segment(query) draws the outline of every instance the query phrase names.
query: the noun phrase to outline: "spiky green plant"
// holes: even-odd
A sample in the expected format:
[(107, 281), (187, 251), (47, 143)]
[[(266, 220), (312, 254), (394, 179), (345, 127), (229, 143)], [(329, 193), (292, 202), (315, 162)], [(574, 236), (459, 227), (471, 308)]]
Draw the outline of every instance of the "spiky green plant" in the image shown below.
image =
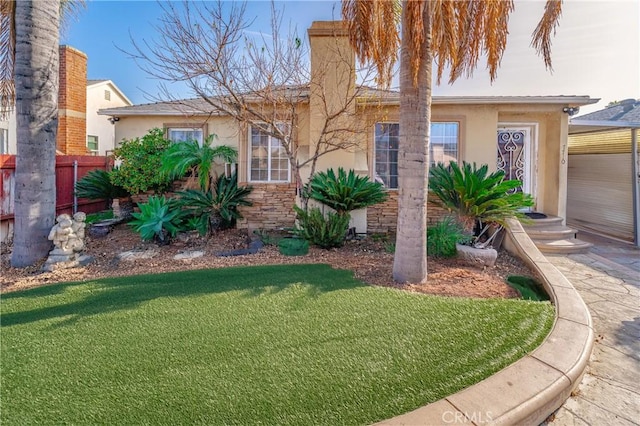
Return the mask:
[(241, 206), (251, 206), (252, 202), (247, 199), (252, 190), (252, 186), (238, 186), (237, 181), (237, 174), (235, 173), (228, 177), (223, 175), (219, 176), (211, 187), (209, 191), (199, 190), (188, 190), (178, 192), (179, 198), (177, 202), (185, 211), (196, 217), (202, 217), (201, 227), (196, 229), (204, 229), (205, 226), (210, 231), (227, 228), (234, 226), (236, 220), (243, 217), (237, 208)]
[(427, 251), (430, 256), (437, 257), (453, 257), (457, 254), (456, 244), (463, 244), (471, 241), (471, 236), (465, 233), (461, 225), (453, 218), (449, 216), (445, 216), (433, 225), (427, 228)]
[(351, 169), (348, 173), (342, 168), (339, 167), (337, 177), (333, 169), (317, 173), (313, 176), (307, 186), (306, 191), (309, 197), (335, 210), (337, 214), (342, 215), (349, 213), (351, 211), (363, 208), (385, 201), (387, 197), (387, 195), (382, 184), (370, 181), (367, 176), (359, 176)]
[(344, 244), (350, 218), (349, 214), (339, 214), (330, 212), (325, 216), (320, 209), (316, 207), (304, 210), (297, 206), (293, 206), (297, 216), (297, 225), (294, 230), (294, 234), (304, 239), (317, 246), (327, 249), (336, 247), (340, 247)]
[(208, 191), (210, 187), (213, 176), (213, 168), (215, 159), (221, 159), (226, 162), (231, 163), (235, 162), (238, 154), (236, 149), (227, 145), (223, 145), (212, 147), (211, 144), (215, 135), (210, 135), (201, 147), (197, 141), (189, 141), (173, 143), (166, 151), (163, 156), (162, 161), (161, 172), (173, 180), (181, 178), (190, 172), (190, 179), (194, 180), (197, 179), (200, 187), (203, 191)]
[(430, 167), (429, 188), (438, 198), (439, 204), (455, 214), (466, 231), (472, 233), (478, 221), (483, 225), (491, 223), (505, 224), (505, 220), (510, 217), (524, 217), (520, 210), (534, 205), (533, 199), (530, 195), (512, 191), (521, 186), (521, 182), (517, 180), (505, 180), (505, 174), (502, 170), (488, 174), (488, 165), (482, 165), (479, 169), (475, 163), (471, 164), (464, 162), (461, 168), (454, 160), (447, 166), (441, 163)]
[(119, 185), (113, 183), (111, 177), (111, 173), (101, 169), (96, 169), (90, 171), (82, 178), (77, 182), (75, 188), (77, 197), (96, 200), (105, 199), (110, 201), (117, 198), (122, 198), (129, 197), (130, 193), (126, 189)]
[(174, 237), (180, 229), (180, 224), (183, 218), (181, 211), (173, 206), (172, 203), (163, 196), (150, 196), (147, 203), (139, 203), (140, 213), (131, 213), (134, 218), (129, 224), (135, 231), (139, 233), (144, 241), (154, 240), (159, 243), (164, 244), (169, 243), (170, 238)]

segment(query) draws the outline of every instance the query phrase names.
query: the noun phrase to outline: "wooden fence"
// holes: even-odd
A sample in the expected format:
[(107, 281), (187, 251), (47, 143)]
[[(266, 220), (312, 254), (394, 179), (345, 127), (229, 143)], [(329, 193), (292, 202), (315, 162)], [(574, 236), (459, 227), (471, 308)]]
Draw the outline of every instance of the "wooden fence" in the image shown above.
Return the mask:
[[(74, 183), (90, 171), (96, 169), (106, 170), (109, 166), (109, 158), (102, 156), (76, 156), (62, 155), (56, 157), (56, 214), (73, 213), (74, 207)], [(6, 230), (7, 222), (12, 222), (14, 217), (15, 181), (15, 155), (0, 155), (0, 221)], [(77, 199), (77, 211), (88, 213), (98, 212), (106, 208), (106, 200), (95, 200)]]

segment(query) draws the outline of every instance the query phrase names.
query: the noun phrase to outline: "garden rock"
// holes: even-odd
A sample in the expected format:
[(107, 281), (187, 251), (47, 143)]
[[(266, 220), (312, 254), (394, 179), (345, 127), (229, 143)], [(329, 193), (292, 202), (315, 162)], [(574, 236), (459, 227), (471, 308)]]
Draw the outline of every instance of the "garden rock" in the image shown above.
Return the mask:
[(85, 246), (84, 240), (86, 223), (85, 225), (86, 214), (82, 212), (78, 212), (72, 216), (65, 214), (61, 214), (56, 219), (56, 223), (52, 228), (48, 236), (49, 240), (53, 241), (54, 249), (50, 252), (47, 260), (43, 266), (43, 271), (48, 272), (60, 269), (65, 269), (80, 266), (79, 257)]
[(196, 250), (198, 251), (186, 251), (176, 254), (173, 258), (173, 259), (178, 260), (188, 260), (201, 257), (204, 255), (204, 251)]
[(458, 259), (459, 258), (463, 260), (470, 265), (480, 267), (492, 267), (495, 265), (497, 258), (497, 251), (492, 248), (476, 248), (469, 246), (457, 244), (456, 246)]
[(152, 258), (158, 254), (158, 249), (147, 249), (145, 250), (132, 250), (120, 253), (117, 257), (121, 260), (129, 261), (133, 261), (141, 259), (148, 259)]

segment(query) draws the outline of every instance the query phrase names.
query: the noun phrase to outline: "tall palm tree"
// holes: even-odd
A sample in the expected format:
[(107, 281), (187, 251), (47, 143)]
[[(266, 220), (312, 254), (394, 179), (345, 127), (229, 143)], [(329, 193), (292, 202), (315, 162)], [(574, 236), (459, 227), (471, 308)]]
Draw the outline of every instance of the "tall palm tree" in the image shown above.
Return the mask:
[(75, 14), (84, 4), (84, 0), (32, 0), (0, 0), (0, 116), (8, 114), (15, 105), (17, 126), (17, 149), (15, 179), (14, 230), (14, 247), (11, 259), (12, 267), (23, 267), (32, 265), (45, 256), (52, 246), (47, 236), (54, 222), (56, 197), (55, 180), (55, 156), (58, 116), (59, 48), (60, 15), (67, 17)]
[[(432, 64), (436, 60), (438, 83), (445, 69), (449, 67), (449, 82), (452, 83), (463, 74), (470, 76), (476, 67), (481, 54), (485, 54), (492, 81), (495, 77), (506, 45), (508, 18), (514, 7), (514, 0), (405, 0), (401, 2), (386, 0), (343, 0), (342, 13), (349, 26), (351, 43), (360, 61), (372, 61), (378, 68), (381, 84), (388, 84), (400, 45), (400, 136), (398, 160), (399, 188), (397, 242), (392, 275), (396, 281), (417, 283), (424, 282), (427, 276), (426, 253), (426, 217), (427, 183), (429, 162), (428, 153), (431, 101)], [(561, 0), (547, 0), (543, 16), (533, 34), (533, 45), (543, 57), (547, 67), (551, 68), (550, 41), (555, 31), (561, 11)]]
[(15, 176), (14, 243), (11, 264), (15, 267), (25, 267), (33, 264), (46, 255), (52, 245), (47, 238), (49, 231), (54, 223), (56, 198), (55, 175), (55, 156), (58, 119), (59, 19), (59, 1), (20, 1), (15, 2), (15, 60), (13, 70), (14, 75), (17, 130), (17, 150)]

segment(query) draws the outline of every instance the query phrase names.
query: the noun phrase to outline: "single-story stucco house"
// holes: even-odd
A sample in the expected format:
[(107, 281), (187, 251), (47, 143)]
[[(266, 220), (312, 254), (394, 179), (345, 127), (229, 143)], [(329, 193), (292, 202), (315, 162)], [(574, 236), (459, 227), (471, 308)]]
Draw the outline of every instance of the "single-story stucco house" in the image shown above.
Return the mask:
[[(566, 218), (568, 134), (569, 114), (581, 106), (597, 102), (588, 96), (483, 96), (479, 97), (433, 97), (430, 157), (432, 163), (453, 160), (474, 162), (507, 171), (510, 178), (523, 180), (523, 190), (534, 196), (536, 211)], [(156, 127), (165, 128), (168, 139), (177, 140), (188, 138), (202, 140), (211, 134), (218, 135), (214, 143), (235, 146), (239, 152), (238, 171), (239, 181), (253, 185), (252, 199), (255, 206), (242, 210), (245, 218), (238, 226), (253, 228), (272, 228), (292, 225), (294, 221), (293, 205), (296, 197), (296, 178), (278, 146), (279, 142), (261, 133), (260, 129), (240, 123), (231, 117), (216, 113), (208, 103), (201, 100), (187, 100), (179, 102), (165, 102), (106, 109), (99, 111), (115, 123), (116, 141), (139, 137)], [(345, 119), (359, 124), (366, 123), (366, 130), (354, 135), (357, 145), (355, 149), (335, 151), (321, 157), (315, 170), (343, 167), (383, 182), (391, 194), (387, 202), (354, 214), (352, 225), (360, 232), (382, 232), (395, 230), (397, 211), (397, 164), (399, 96), (397, 92), (364, 88), (360, 93), (351, 113)], [(340, 22), (314, 22), (308, 30), (311, 52), (311, 76), (319, 63), (333, 62), (337, 49), (342, 57), (350, 58), (341, 72), (354, 69), (355, 59), (349, 44), (346, 31)], [(313, 90), (298, 87), (295, 141), (299, 157), (309, 156), (318, 132), (319, 103)], [(333, 77), (323, 81), (330, 100), (354, 89), (355, 71), (347, 82)], [(308, 178), (309, 170), (302, 169), (299, 177), (304, 181)]]

